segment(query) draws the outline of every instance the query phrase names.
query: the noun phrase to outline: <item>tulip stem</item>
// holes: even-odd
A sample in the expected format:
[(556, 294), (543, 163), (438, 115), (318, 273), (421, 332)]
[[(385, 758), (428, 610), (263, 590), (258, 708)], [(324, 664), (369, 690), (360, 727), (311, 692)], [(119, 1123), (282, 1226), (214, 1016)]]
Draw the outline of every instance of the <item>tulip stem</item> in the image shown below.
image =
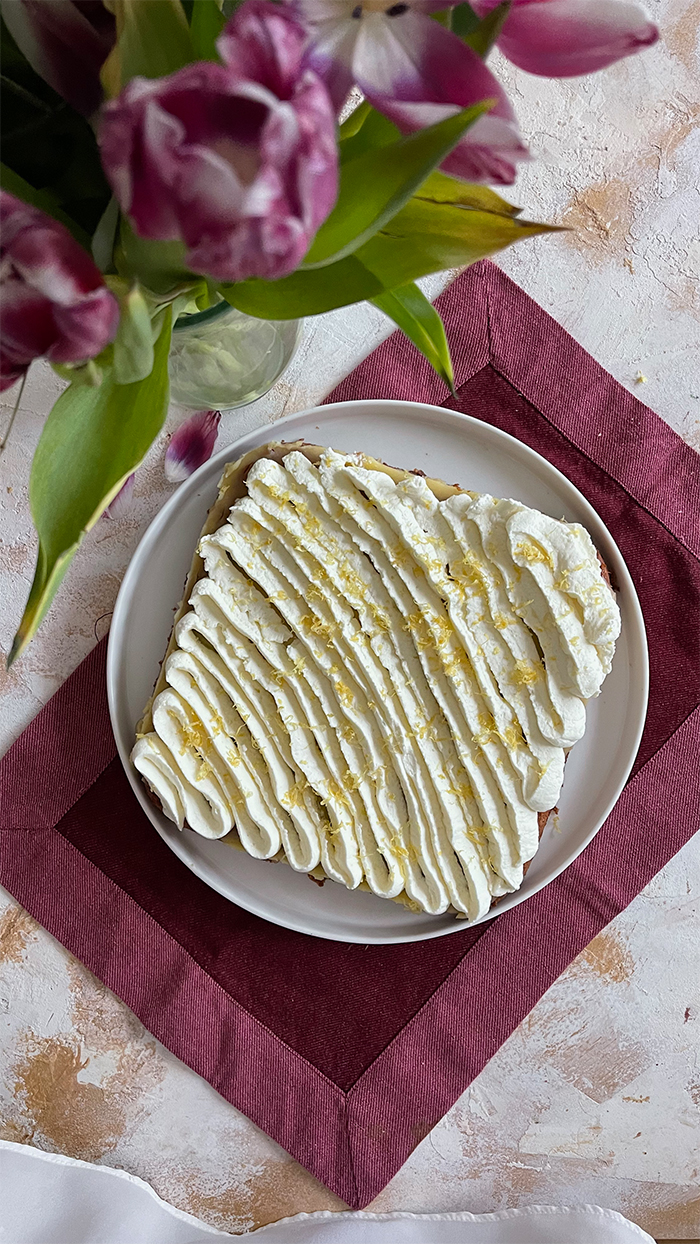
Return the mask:
[(8, 426), (0, 444), (0, 457), (3, 453), (6, 446), (22, 399), (27, 377), (26, 371), (21, 382), (19, 391), (10, 419)]

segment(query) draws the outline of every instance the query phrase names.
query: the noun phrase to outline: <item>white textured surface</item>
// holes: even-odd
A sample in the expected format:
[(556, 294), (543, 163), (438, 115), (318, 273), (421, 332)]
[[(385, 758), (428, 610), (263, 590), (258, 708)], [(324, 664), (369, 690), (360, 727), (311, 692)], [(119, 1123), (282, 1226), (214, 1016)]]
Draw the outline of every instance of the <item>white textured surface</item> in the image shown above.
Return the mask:
[[(694, 1238), (700, 1235), (700, 1121), (698, 901), (700, 894), (700, 852), (697, 839), (688, 845), (562, 976), (375, 1202), (375, 1209), (486, 1211), (517, 1204), (597, 1202), (620, 1210), (657, 1237)], [(511, 195), (533, 217), (565, 222), (574, 232), (528, 242), (500, 257), (501, 265), (627, 387), (638, 393), (691, 444), (700, 448), (698, 169), (700, 150), (697, 38), (700, 10), (697, 0), (658, 0), (648, 6), (662, 27), (664, 44), (590, 79), (548, 83), (499, 64), (538, 162), (524, 169)], [(131, 1170), (146, 1179), (167, 1199), (218, 1226), (238, 1232), (301, 1210), (342, 1207), (338, 1200), (149, 1036), (129, 1012), (5, 895), (0, 900), (0, 1114), (4, 1136)], [(104, 632), (124, 568), (141, 534), (171, 489), (162, 478), (163, 436), (138, 476), (132, 510), (119, 520), (102, 519), (78, 554), (61, 594), (28, 654), (2, 681), (0, 752), (13, 740)], [(248, 429), (319, 401), (390, 329), (380, 313), (362, 305), (309, 323), (290, 370), (264, 400), (221, 421), (220, 447)], [(35, 365), (1, 473), (0, 646), (6, 651), (26, 598), (36, 553), (26, 497), (29, 467), (42, 422), (60, 386), (47, 367)]]

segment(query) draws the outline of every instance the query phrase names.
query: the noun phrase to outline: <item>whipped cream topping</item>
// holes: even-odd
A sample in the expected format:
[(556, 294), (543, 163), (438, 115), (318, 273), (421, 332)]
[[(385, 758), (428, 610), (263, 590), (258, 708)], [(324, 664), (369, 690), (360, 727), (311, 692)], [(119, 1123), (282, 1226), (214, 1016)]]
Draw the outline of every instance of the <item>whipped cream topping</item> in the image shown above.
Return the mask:
[(598, 693), (611, 664), (620, 625), (619, 611), (587, 532), (512, 501), (463, 492), (439, 502), (423, 479), (412, 475), (396, 484), (388, 474), (364, 467), (362, 456), (325, 451), (316, 467), (300, 452), (289, 453), (281, 464), (261, 457), (247, 473), (247, 496), (233, 504), (226, 523), (199, 542), (206, 573), (195, 585), (165, 668), (167, 687), (153, 702), (153, 730), (138, 739), (131, 758), (172, 821), (213, 839), (236, 833), (244, 849), (257, 858), (285, 858), (297, 871), (318, 871), (350, 888), (363, 887), (434, 914), (450, 909), (472, 920), (487, 912), (494, 898), (518, 888), (539, 841), (537, 813), (555, 807), (563, 779), (565, 753), (585, 732), (585, 701)]

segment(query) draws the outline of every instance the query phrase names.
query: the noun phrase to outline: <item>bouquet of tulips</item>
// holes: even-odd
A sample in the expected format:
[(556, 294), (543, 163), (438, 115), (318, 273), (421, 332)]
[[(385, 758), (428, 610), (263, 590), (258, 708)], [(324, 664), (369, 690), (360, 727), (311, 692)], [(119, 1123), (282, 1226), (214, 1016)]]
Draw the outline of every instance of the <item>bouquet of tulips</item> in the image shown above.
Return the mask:
[[(224, 300), (250, 316), (273, 320), (297, 319), (368, 299), (394, 320), (451, 387), (452, 369), (443, 324), (415, 281), (431, 273), (464, 265), (551, 227), (527, 221), (489, 186), (510, 183), (527, 150), (503, 87), (485, 63), (494, 42), (512, 62), (537, 75), (564, 76), (588, 73), (655, 41), (658, 32), (636, 5), (618, 0), (475, 0), (454, 6), (450, 0), (290, 0), (2, 0), (1, 312), (0, 389), (22, 382), (32, 360), (43, 356), (68, 383), (45, 423), (32, 465), (29, 499), (40, 542), (35, 579), (7, 664), (17, 657), (39, 626), (80, 542), (141, 462), (167, 416), (170, 335), (177, 316)], [(365, 97), (341, 125), (338, 121), (353, 86)]]

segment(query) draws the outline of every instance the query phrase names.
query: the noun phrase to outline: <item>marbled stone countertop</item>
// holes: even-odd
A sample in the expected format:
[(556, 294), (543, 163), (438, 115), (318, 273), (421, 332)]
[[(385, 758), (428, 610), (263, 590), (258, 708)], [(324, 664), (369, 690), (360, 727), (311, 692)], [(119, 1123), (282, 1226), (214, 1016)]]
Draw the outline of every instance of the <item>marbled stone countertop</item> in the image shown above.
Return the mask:
[[(700, 1235), (700, 935), (700, 840), (696, 837), (570, 966), (371, 1206), (378, 1210), (486, 1210), (535, 1203), (596, 1203), (620, 1210), (657, 1238), (694, 1239)], [(551, 83), (498, 64), (537, 160), (523, 170), (510, 196), (532, 217), (565, 223), (572, 231), (527, 242), (499, 257), (500, 264), (623, 384), (649, 404), (690, 444), (700, 449), (700, 256), (698, 0), (656, 0), (647, 6), (662, 28), (662, 44), (589, 79)], [(342, 1207), (340, 1201), (148, 1034), (129, 1010), (0, 890), (0, 1135), (124, 1169), (146, 1178), (163, 1197), (218, 1227), (239, 1233), (299, 1211)], [(170, 493), (161, 469), (166, 438), (178, 418), (175, 412), (138, 475), (132, 509), (118, 520), (102, 519), (81, 547), (56, 603), (26, 657), (1, 677), (0, 751), (4, 751), (105, 631), (125, 566), (148, 523)], [(222, 418), (219, 447), (264, 423), (316, 403), (391, 330), (379, 312), (365, 305), (307, 322), (300, 349), (284, 377), (264, 400)], [(61, 384), (42, 364), (34, 366), (0, 475), (0, 646), (6, 652), (26, 598), (36, 553), (27, 497), (28, 469), (43, 420)], [(12, 392), (3, 403), (0, 428), (9, 415)]]

